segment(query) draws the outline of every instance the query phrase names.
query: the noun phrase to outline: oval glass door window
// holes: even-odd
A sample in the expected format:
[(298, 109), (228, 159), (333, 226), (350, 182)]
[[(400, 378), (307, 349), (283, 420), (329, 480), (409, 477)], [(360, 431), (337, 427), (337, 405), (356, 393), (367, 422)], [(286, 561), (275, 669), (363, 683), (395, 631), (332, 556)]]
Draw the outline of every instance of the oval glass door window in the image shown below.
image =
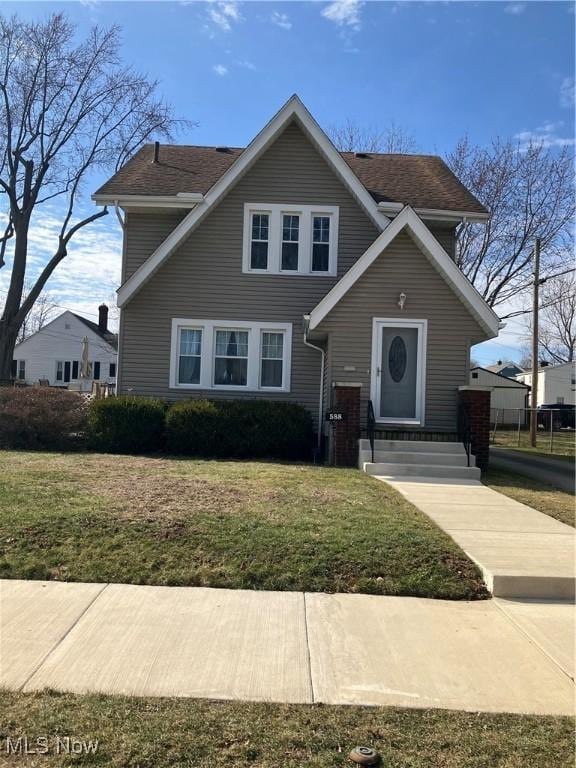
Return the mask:
[(388, 362), (390, 375), (394, 382), (399, 383), (402, 379), (406, 371), (407, 361), (407, 352), (404, 340), (399, 336), (395, 336), (391, 343), (389, 350)]

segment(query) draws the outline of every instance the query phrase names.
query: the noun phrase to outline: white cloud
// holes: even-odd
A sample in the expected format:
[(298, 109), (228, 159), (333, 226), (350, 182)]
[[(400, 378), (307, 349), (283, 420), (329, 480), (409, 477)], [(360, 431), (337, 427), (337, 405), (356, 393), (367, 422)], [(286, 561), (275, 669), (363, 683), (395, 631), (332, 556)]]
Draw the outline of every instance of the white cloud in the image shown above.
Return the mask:
[(567, 146), (575, 146), (576, 140), (572, 137), (563, 137), (559, 134), (564, 124), (563, 122), (557, 122), (547, 121), (542, 125), (533, 130), (527, 130), (517, 133), (514, 137), (519, 143), (521, 151), (528, 149), (530, 145), (540, 145), (546, 148), (561, 148)]
[(234, 22), (240, 22), (242, 18), (240, 11), (238, 2), (235, 0), (229, 0), (224, 2), (211, 3), (207, 11), (209, 19), (223, 31), (227, 32), (230, 31)]
[(332, 22), (342, 27), (351, 27), (356, 31), (360, 29), (360, 10), (363, 4), (360, 0), (334, 0), (322, 10), (322, 16)]
[(525, 10), (526, 4), (522, 2), (516, 2), (512, 3), (508, 3), (504, 8), (504, 12), (511, 15), (518, 15), (522, 14)]
[(272, 23), (286, 30), (290, 30), (292, 27), (292, 23), (289, 19), (287, 14), (275, 11), (271, 15), (271, 19)]
[(565, 108), (573, 108), (576, 103), (576, 98), (575, 81), (573, 77), (565, 77), (561, 83), (560, 92), (560, 105)]
[(255, 71), (257, 69), (255, 65), (251, 62), (247, 60), (239, 60), (241, 61), (236, 61), (236, 64), (241, 67), (247, 69), (251, 71)]
[[(68, 247), (68, 254), (56, 268), (43, 291), (58, 305), (59, 312), (67, 308), (89, 317), (97, 314), (97, 307), (102, 301), (109, 303), (119, 285), (122, 248), (122, 234), (114, 213), (87, 226), (74, 235)], [(47, 205), (36, 209), (30, 229), (27, 265), (27, 282), (32, 283), (54, 253), (58, 243), (58, 236), (62, 222), (62, 210), (56, 205), (51, 207)], [(0, 296), (6, 292), (10, 277), (11, 253), (7, 253), (7, 266), (0, 271)], [(91, 206), (84, 210), (78, 209), (76, 220), (95, 211)]]
[(221, 64), (217, 64), (212, 67), (213, 71), (219, 76), (224, 76), (228, 74), (228, 68), (225, 66)]

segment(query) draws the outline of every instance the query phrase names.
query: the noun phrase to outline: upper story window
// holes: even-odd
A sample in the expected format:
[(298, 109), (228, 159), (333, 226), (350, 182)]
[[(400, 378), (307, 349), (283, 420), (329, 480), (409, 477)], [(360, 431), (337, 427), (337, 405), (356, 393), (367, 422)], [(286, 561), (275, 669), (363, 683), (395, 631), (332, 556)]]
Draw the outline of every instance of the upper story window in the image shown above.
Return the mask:
[(338, 212), (338, 206), (324, 206), (268, 204), (253, 204), (245, 203), (244, 221), (243, 272), (261, 274), (318, 275), (337, 275)]
[(269, 226), (269, 214), (265, 213), (252, 213), (251, 230), (250, 269), (254, 270), (267, 270), (268, 266)]

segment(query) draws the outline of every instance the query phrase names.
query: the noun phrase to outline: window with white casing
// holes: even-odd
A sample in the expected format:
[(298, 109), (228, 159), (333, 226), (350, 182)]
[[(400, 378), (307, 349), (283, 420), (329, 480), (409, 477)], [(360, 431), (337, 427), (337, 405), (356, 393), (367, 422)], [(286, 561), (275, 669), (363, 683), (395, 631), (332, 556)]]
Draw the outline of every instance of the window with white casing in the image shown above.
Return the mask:
[(337, 275), (338, 218), (339, 210), (337, 206), (320, 206), (246, 203), (244, 214), (243, 272), (257, 274), (304, 275)]
[(290, 381), (292, 337), (292, 325), (287, 323), (174, 319), (172, 323), (170, 378), (170, 387), (185, 389), (215, 389), (245, 391), (290, 391)]

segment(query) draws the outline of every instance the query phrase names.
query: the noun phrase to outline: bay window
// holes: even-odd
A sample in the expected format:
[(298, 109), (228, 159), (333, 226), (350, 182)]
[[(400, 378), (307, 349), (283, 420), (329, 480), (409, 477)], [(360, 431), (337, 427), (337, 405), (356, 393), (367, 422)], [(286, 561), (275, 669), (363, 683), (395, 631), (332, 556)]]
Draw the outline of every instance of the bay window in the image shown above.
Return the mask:
[(291, 345), (292, 327), (290, 323), (173, 319), (172, 326), (170, 388), (239, 390), (252, 391), (265, 390), (285, 392), (290, 390)]
[(328, 275), (333, 276), (337, 274), (338, 206), (246, 203), (244, 209), (243, 273), (286, 275)]

